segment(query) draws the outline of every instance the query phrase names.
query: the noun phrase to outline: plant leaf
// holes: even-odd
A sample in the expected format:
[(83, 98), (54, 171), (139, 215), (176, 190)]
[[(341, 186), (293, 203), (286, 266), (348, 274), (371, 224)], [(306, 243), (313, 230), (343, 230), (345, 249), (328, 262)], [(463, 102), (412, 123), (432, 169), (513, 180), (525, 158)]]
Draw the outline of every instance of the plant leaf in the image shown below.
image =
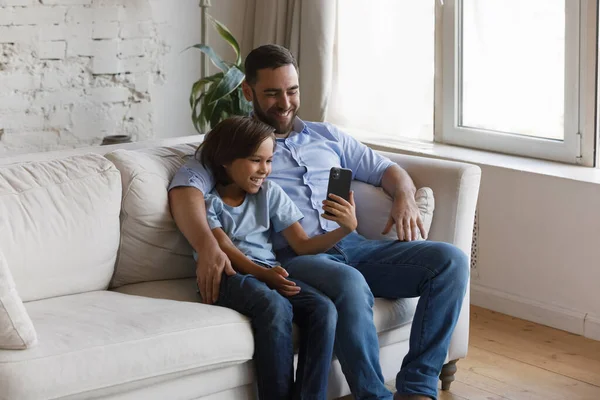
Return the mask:
[(206, 93), (202, 93), (199, 98), (196, 99), (192, 107), (192, 121), (195, 128), (200, 134), (204, 133), (202, 129), (203, 127), (203, 122), (202, 113), (198, 111), (202, 109), (201, 104), (202, 100), (205, 96)]
[(218, 82), (221, 78), (222, 79), (224, 74), (221, 72), (215, 74), (208, 77), (203, 78), (197, 81), (193, 84), (192, 89), (190, 95), (190, 105), (192, 106), (194, 100), (198, 98), (198, 94), (206, 85), (206, 84)]
[(201, 102), (200, 119), (207, 125), (210, 123), (216, 103), (211, 103), (210, 100), (216, 89), (216, 85), (214, 84), (209, 87), (208, 91), (203, 94), (204, 95)]
[(228, 42), (232, 47), (236, 55), (236, 60), (235, 65), (240, 67), (241, 63), (241, 56), (240, 47), (237, 41), (227, 27), (212, 17), (212, 16), (208, 15), (211, 21), (215, 28), (224, 40)]
[(190, 48), (196, 48), (207, 55), (215, 66), (224, 72), (226, 72), (229, 68), (227, 64), (219, 57), (211, 47), (203, 44), (197, 44), (189, 47), (186, 50)]
[[(206, 97), (207, 93), (213, 93), (218, 83), (222, 78), (224, 74), (221, 72), (217, 73), (199, 80), (194, 83), (191, 90), (189, 102), (192, 109), (192, 121), (195, 128), (199, 133), (203, 133), (204, 122), (206, 119), (205, 113), (202, 112), (204, 107), (203, 100)], [(209, 85), (207, 89), (206, 85)]]
[(241, 72), (237, 67), (233, 67), (227, 71), (216, 87), (209, 100), (209, 104), (215, 102), (228, 95), (233, 91), (240, 86), (245, 77), (244, 73)]
[(227, 110), (231, 108), (229, 102), (225, 99), (221, 99), (215, 103), (215, 107), (213, 109), (212, 114), (210, 117), (210, 125), (211, 129), (215, 127), (221, 120), (228, 117)]

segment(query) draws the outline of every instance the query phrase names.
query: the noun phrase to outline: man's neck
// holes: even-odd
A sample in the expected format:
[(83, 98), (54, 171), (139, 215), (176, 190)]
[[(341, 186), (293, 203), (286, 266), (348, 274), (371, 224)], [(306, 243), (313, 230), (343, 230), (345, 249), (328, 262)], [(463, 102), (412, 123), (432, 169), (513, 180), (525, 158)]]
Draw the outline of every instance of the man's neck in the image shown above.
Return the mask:
[(290, 136), (288, 135), (290, 135), (292, 131), (290, 131), (288, 132), (283, 134), (277, 133), (275, 133), (275, 135), (277, 139), (284, 139), (288, 137)]

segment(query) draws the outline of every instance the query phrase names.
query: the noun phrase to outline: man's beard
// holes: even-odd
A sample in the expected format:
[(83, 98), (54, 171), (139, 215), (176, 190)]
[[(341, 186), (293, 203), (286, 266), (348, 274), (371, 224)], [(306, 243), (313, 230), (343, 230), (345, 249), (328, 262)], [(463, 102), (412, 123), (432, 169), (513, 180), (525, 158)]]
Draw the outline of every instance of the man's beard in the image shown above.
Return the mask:
[(282, 126), (280, 122), (274, 117), (270, 116), (261, 109), (257, 102), (258, 101), (253, 101), (253, 105), (254, 115), (260, 120), (265, 123), (266, 123), (275, 128), (275, 134), (288, 134), (292, 129), (293, 123), (297, 114), (297, 110), (292, 110), (292, 116), (289, 123), (285, 126)]

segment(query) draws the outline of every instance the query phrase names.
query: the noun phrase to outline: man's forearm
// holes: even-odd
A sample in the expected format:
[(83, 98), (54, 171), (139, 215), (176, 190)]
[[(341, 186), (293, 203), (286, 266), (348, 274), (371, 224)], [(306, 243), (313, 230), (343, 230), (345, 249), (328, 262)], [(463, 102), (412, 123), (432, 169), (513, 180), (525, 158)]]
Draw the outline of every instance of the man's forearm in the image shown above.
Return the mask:
[(205, 204), (203, 194), (200, 190), (190, 187), (181, 187), (170, 190), (169, 195), (169, 202), (172, 215), (178, 227), (195, 251), (199, 253), (207, 246), (218, 246), (217, 242), (212, 234), (207, 221)]
[(397, 165), (392, 165), (385, 170), (382, 179), (382, 187), (392, 198), (396, 198), (399, 196), (414, 196), (416, 192), (416, 188), (412, 179), (406, 171)]

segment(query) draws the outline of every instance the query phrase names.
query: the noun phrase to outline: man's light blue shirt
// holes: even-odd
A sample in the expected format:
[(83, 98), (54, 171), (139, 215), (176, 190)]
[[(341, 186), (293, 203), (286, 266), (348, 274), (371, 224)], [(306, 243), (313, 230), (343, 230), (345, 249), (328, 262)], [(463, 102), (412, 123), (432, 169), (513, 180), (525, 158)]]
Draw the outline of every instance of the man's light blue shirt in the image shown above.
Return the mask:
[(256, 194), (247, 194), (242, 204), (234, 208), (224, 203), (215, 188), (205, 198), (208, 223), (211, 229), (220, 228), (227, 234), (235, 246), (247, 256), (254, 261), (272, 266), (279, 265), (276, 260), (271, 241), (271, 236), (273, 232), (279, 233), (303, 217), (298, 208), (285, 193), (280, 186), (271, 181), (265, 181)]
[[(296, 117), (293, 130), (286, 139), (277, 139), (277, 145), (272, 164), (272, 172), (268, 179), (277, 183), (288, 195), (304, 216), (300, 222), (309, 237), (336, 229), (338, 224), (322, 218), (322, 201), (326, 198), (329, 172), (332, 167), (340, 167), (352, 169), (353, 178), (380, 187), (383, 175), (386, 169), (395, 163), (379, 154), (352, 137), (340, 131), (333, 125), (327, 123), (305, 122)], [(205, 194), (210, 192), (215, 186), (213, 175), (195, 159), (190, 159), (175, 175), (168, 189), (183, 186), (197, 188)], [(281, 234), (274, 234), (273, 240), (274, 250), (278, 250), (288, 245)]]

